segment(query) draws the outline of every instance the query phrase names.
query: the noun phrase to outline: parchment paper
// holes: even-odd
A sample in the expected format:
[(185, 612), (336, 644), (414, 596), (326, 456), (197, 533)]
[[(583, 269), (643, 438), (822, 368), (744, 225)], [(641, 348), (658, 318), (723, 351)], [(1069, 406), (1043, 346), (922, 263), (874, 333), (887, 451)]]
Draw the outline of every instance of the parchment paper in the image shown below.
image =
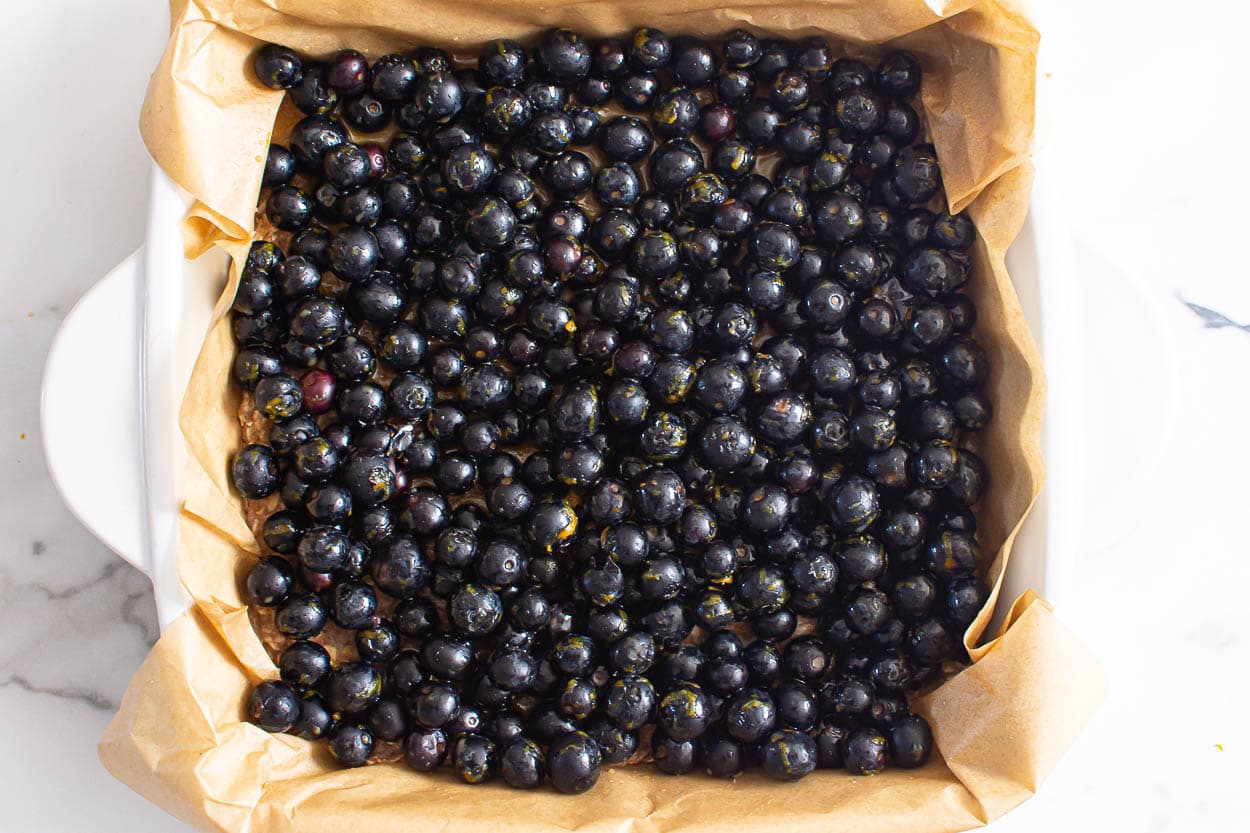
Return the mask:
[(221, 245), (238, 259), (247, 252), (266, 149), (282, 97), (251, 79), (249, 56), (260, 41), (279, 42), (313, 55), (352, 45), (371, 57), (425, 43), (468, 51), (495, 37), (529, 38), (554, 25), (568, 25), (591, 35), (622, 35), (643, 24), (715, 37), (737, 26), (793, 37), (819, 33), (865, 57), (888, 45), (912, 50), (924, 64), (923, 110), (939, 155), (951, 210), (969, 210), (979, 229), (971, 291), (979, 311), (977, 335), (992, 359), (988, 390), (997, 411), (982, 444), (993, 482), (978, 516), (982, 549), (991, 555), (992, 600), (964, 636), (975, 662), (916, 704), (934, 726), (938, 756), (918, 771), (891, 769), (872, 778), (822, 771), (787, 786), (750, 773), (730, 782), (699, 775), (672, 778), (647, 767), (611, 767), (590, 795), (570, 799), (547, 789), (524, 793), (499, 784), (465, 787), (445, 774), (419, 775), (399, 764), (335, 770), (323, 746), (263, 731), (243, 721), (242, 702), (251, 683), (275, 676), (275, 668), (251, 627), (239, 582), (256, 548), (228, 482), (228, 462), (240, 443), (230, 363), (234, 350), (226, 313), (238, 274), (234, 269), (186, 393), (180, 420), (190, 454), (180, 528), (179, 574), (194, 603), (163, 635), (137, 674), (99, 747), (110, 772), (180, 818), (206, 831), (399, 833), (413, 830), (496, 831), (773, 831), (955, 831), (977, 826), (1011, 809), (1033, 793), (1101, 699), (1105, 682), (1097, 664), (1042, 600), (1031, 592), (1016, 600), (1001, 633), (983, 642), (1016, 531), (1042, 486), (1040, 435), (1044, 389), (1040, 360), (1004, 266), (1004, 253), (1023, 223), (1028, 199), (1037, 34), (1021, 16), (990, 0), (743, 0), (625, 0), (546, 5), (522, 0), (173, 0), (171, 38), (143, 104), (141, 128), (148, 148), (165, 171), (199, 200), (185, 224), (189, 257)]

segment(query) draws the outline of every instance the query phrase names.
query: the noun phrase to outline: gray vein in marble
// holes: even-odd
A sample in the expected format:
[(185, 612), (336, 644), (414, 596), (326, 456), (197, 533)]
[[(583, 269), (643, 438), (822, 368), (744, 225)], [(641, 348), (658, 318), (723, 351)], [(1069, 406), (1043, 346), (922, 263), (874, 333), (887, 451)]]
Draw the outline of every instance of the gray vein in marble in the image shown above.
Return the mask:
[(63, 600), (71, 598), (80, 594), (100, 583), (110, 579), (124, 568), (123, 562), (115, 561), (105, 566), (96, 576), (85, 581), (58, 591), (41, 582), (35, 581), (23, 583), (23, 586), (44, 594), (50, 600)]
[(0, 571), (0, 597), (6, 602), (0, 609), (0, 630), (13, 636), (0, 646), (0, 691), (9, 690), (80, 703), (102, 712), (115, 711), (131, 675), (158, 636), (148, 579), (125, 563), (110, 557), (108, 562), (81, 571), (81, 578), (69, 585), (50, 584), (48, 569), (19, 578), (6, 570)]
[(1178, 296), (1179, 300), (1183, 303), (1196, 315), (1203, 321), (1204, 327), (1212, 329), (1232, 328), (1246, 332), (1250, 332), (1250, 324), (1238, 323), (1225, 315), (1215, 310), (1187, 300), (1182, 296)]
[(159, 630), (157, 624), (151, 616), (151, 604), (152, 592), (150, 588), (143, 588), (125, 596), (121, 608), (122, 620), (138, 630), (147, 646), (151, 648), (159, 638)]
[(30, 693), (46, 695), (58, 698), (82, 702), (95, 709), (108, 712), (114, 712), (120, 705), (95, 691), (73, 687), (42, 686), (34, 683), (20, 675), (14, 674), (0, 681), (0, 689), (14, 686)]

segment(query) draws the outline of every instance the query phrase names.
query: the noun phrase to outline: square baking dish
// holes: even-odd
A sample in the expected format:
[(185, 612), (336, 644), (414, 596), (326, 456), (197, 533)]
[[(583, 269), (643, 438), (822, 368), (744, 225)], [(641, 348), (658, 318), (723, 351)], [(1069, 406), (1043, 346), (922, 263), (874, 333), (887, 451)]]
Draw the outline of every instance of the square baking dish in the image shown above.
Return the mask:
[[(189, 455), (178, 419), (184, 392), (207, 329), (228, 302), (218, 297), (225, 283), (226, 261), (219, 252), (191, 261), (183, 255), (183, 223), (192, 200), (157, 169), (153, 176), (146, 246), (108, 275), (69, 315), (49, 358), (44, 411), (45, 438), (52, 472), (74, 511), (113, 548), (152, 577), (162, 630), (171, 626), (191, 604), (179, 578), (179, 523), (185, 497), (193, 503), (199, 483), (182, 479)], [(1048, 187), (1042, 181), (1034, 189), (1030, 213), (1017, 241), (1008, 252), (1008, 262), (1029, 328), (1042, 345), (1051, 376), (1049, 411), (1056, 416), (1045, 428), (1044, 445), (1055, 489), (1043, 494), (1015, 542), (1015, 557), (1002, 589), (1011, 601), (1031, 587), (1063, 606), (1071, 547), (1064, 544), (1074, 534), (1079, 458), (1078, 348), (1071, 337), (1069, 311), (1076, 289), (1071, 285), (1065, 246)], [(79, 437), (57, 415), (73, 411), (61, 405), (71, 397), (82, 398), (83, 376), (113, 381), (112, 398), (92, 397), (102, 405), (93, 416), (120, 441), (102, 452)], [(178, 644), (189, 623), (202, 622), (203, 608), (180, 620), (165, 643)], [(176, 696), (160, 710), (163, 715), (190, 701)], [(119, 374), (132, 385), (119, 393), (115, 386)], [(232, 703), (223, 705), (228, 723), (235, 723)], [(200, 676), (189, 667), (174, 682)], [(228, 563), (230, 554), (220, 551), (214, 564)], [(197, 533), (183, 523), (188, 545)], [(261, 773), (257, 783), (263, 790), (271, 779)], [(209, 592), (221, 585), (215, 577)]]

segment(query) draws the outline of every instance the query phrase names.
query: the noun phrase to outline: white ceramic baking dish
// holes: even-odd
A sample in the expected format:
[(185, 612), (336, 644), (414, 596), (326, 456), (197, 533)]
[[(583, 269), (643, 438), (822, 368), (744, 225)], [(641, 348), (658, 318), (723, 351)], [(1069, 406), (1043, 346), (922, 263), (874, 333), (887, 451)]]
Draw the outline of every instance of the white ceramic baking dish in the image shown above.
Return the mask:
[[(186, 609), (189, 600), (176, 574), (177, 516), (181, 503), (180, 476), (187, 454), (178, 423), (179, 405), (218, 296), (224, 289), (228, 260), (219, 250), (192, 261), (184, 257), (181, 224), (193, 199), (153, 165), (145, 243), (91, 287), (68, 313), (51, 345), (44, 373), (41, 414), (44, 449), (52, 477), (73, 514), (109, 547), (152, 579), (161, 629)], [(84, 433), (75, 414), (81, 401), (96, 402), (93, 430)]]

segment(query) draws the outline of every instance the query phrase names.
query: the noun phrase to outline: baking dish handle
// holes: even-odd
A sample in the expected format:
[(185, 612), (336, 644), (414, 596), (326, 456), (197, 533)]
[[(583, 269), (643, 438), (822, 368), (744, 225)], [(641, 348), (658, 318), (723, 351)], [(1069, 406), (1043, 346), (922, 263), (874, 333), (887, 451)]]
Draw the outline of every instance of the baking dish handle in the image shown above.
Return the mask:
[(143, 249), (138, 249), (93, 285), (70, 310), (56, 333), (45, 364), (41, 396), (41, 429), (45, 457), (53, 481), (71, 512), (114, 552), (143, 572), (151, 574), (146, 555), (142, 447), (139, 434), (141, 360), (139, 347)]

